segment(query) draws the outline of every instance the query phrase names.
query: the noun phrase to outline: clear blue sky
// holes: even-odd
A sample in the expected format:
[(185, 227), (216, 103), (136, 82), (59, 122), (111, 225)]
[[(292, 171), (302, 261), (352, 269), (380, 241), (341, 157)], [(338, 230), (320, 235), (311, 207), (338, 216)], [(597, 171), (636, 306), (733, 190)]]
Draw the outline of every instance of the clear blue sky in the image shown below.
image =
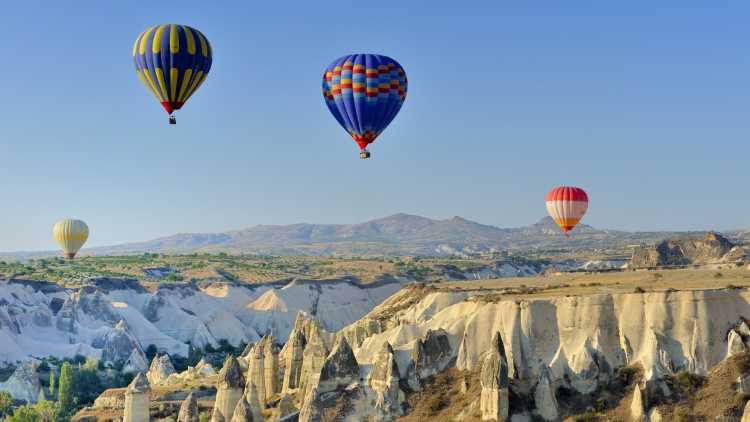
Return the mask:
[[(606, 229), (720, 229), (750, 227), (749, 159), (750, 155), (750, 3), (693, 1), (639, 2), (525, 2), (399, 2), (387, 7), (317, 2), (172, 2), (30, 1), (3, 3), (0, 18), (3, 57), (0, 74), (0, 251), (55, 248), (50, 232), (53, 221), (68, 215), (86, 220), (93, 230), (88, 246), (149, 239), (178, 232), (220, 231), (260, 224), (359, 222), (401, 211), (442, 219), (456, 215), (505, 227), (530, 224), (545, 215), (544, 194), (555, 184), (576, 184), (588, 190), (592, 201), (585, 222)], [(373, 160), (359, 161), (355, 145), (327, 111), (320, 92), (321, 71), (332, 60), (352, 51), (391, 55), (403, 65), (409, 78), (409, 95), (400, 113), (373, 147)], [(212, 43), (215, 59), (208, 80), (179, 114), (177, 126), (167, 126), (164, 112), (135, 76), (130, 51), (136, 35), (155, 23), (183, 23), (200, 29)]]

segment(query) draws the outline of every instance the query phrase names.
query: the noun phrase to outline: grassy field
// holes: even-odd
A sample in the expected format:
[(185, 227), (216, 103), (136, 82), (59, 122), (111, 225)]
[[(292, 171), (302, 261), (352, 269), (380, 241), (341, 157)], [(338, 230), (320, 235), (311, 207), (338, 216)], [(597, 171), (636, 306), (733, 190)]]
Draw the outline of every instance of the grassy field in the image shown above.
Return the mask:
[(81, 257), (69, 262), (61, 258), (48, 258), (24, 261), (0, 261), (0, 277), (51, 281), (67, 285), (85, 284), (92, 277), (105, 277), (137, 278), (144, 281), (161, 283), (191, 281), (232, 281), (251, 284), (262, 283), (298, 277), (317, 279), (353, 276), (365, 283), (372, 282), (384, 276), (406, 276), (417, 279), (428, 279), (437, 275), (436, 266), (449, 264), (461, 269), (469, 269), (490, 263), (483, 260), (389, 258), (335, 258), (307, 256), (271, 257), (249, 255), (207, 254), (168, 255), (147, 253), (142, 255), (123, 256)]
[[(148, 254), (123, 256), (82, 257), (70, 262), (58, 257), (24, 261), (0, 261), (0, 277), (33, 280), (46, 280), (69, 286), (84, 285), (93, 277), (135, 278), (148, 283), (231, 281), (246, 284), (258, 284), (293, 278), (323, 279), (354, 276), (366, 284), (389, 276), (399, 276), (418, 281), (433, 282), (435, 287), (456, 290), (498, 290), (511, 288), (519, 292), (532, 292), (536, 295), (554, 295), (625, 292), (641, 288), (647, 290), (722, 288), (729, 285), (750, 286), (750, 270), (729, 264), (710, 268), (694, 268), (678, 270), (631, 271), (607, 273), (587, 272), (558, 273), (548, 272), (544, 276), (444, 282), (446, 265), (458, 272), (468, 272), (492, 264), (491, 260), (482, 259), (416, 258), (347, 258), (300, 256), (269, 257), (252, 255), (205, 254), (168, 255)], [(524, 258), (511, 258), (505, 260), (523, 264)]]
[(645, 291), (690, 290), (734, 287), (750, 287), (750, 268), (731, 265), (711, 269), (701, 268), (643, 271), (630, 271), (603, 273), (559, 273), (536, 277), (508, 278), (485, 280), (433, 283), (434, 287), (459, 291), (497, 291), (512, 290), (511, 295), (519, 296), (547, 297), (604, 293), (620, 293), (633, 292), (640, 288)]

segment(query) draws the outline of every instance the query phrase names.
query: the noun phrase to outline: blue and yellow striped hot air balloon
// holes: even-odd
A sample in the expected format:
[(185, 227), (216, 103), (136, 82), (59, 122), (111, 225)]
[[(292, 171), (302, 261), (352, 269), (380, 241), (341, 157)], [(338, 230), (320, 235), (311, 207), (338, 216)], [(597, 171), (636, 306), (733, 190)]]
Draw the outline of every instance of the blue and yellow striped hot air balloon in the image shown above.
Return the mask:
[(344, 56), (331, 63), (324, 72), (322, 85), (324, 98), (329, 109), (339, 123), (352, 137), (361, 149), (360, 158), (369, 158), (370, 154), (365, 148), (376, 139), (395, 117), (404, 103), (407, 92), (407, 77), (401, 65), (390, 57), (374, 54), (354, 54)]
[(170, 124), (176, 123), (173, 112), (180, 109), (206, 79), (212, 63), (212, 50), (207, 38), (199, 31), (186, 25), (166, 24), (151, 27), (142, 32), (134, 43), (132, 53), (138, 77), (155, 96), (170, 116)]

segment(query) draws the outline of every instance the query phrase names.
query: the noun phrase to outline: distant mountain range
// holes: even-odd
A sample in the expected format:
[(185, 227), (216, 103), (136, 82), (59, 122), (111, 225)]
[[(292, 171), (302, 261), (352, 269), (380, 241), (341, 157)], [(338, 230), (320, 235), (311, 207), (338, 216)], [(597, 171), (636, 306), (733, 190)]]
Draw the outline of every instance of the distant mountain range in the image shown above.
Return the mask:
[[(573, 231), (569, 239), (565, 239), (551, 218), (547, 217), (532, 225), (518, 228), (500, 228), (475, 222), (459, 217), (441, 220), (399, 213), (388, 217), (357, 224), (316, 224), (260, 225), (245, 229), (221, 233), (179, 234), (143, 242), (86, 249), (83, 254), (104, 255), (137, 254), (147, 252), (173, 253), (211, 252), (246, 253), (276, 255), (288, 255), (297, 254), (318, 255), (336, 254), (345, 256), (402, 255), (439, 256), (466, 255), (506, 250), (553, 249), (592, 250), (622, 250), (631, 244), (651, 244), (666, 238), (685, 234), (690, 232), (632, 232), (596, 229), (583, 223)], [(748, 231), (724, 233), (730, 238), (741, 241), (750, 235)], [(22, 257), (42, 256), (49, 253), (34, 252), (30, 253), (4, 253), (0, 255)]]

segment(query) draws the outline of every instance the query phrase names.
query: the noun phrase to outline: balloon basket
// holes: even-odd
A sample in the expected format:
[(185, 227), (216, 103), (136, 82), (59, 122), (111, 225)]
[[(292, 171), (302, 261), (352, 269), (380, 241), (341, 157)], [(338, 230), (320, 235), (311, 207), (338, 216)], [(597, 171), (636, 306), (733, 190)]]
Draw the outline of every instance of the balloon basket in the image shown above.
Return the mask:
[(176, 118), (174, 116), (170, 115), (169, 118), (169, 124), (171, 125), (175, 125), (176, 123)]
[(371, 155), (369, 151), (364, 150), (360, 152), (359, 157), (361, 159), (367, 159), (371, 157)]

